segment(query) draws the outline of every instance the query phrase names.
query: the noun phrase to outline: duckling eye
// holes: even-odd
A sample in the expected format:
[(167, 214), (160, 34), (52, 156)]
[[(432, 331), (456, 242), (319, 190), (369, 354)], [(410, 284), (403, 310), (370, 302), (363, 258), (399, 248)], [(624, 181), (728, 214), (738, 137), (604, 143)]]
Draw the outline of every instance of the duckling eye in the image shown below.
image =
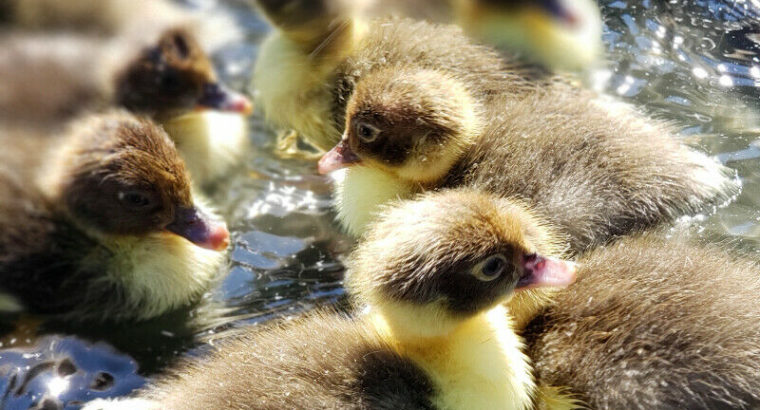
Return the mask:
[(173, 37), (173, 42), (178, 53), (181, 58), (187, 58), (190, 53), (190, 49), (188, 44), (185, 38), (181, 35), (178, 34)]
[(126, 207), (130, 209), (137, 210), (144, 210), (153, 206), (153, 201), (150, 196), (145, 193), (138, 191), (122, 191), (118, 193), (118, 198), (121, 203)]
[(501, 254), (496, 254), (486, 258), (474, 266), (471, 270), (471, 274), (480, 280), (485, 282), (495, 280), (504, 272), (507, 265), (507, 260), (505, 256)]
[(379, 128), (363, 122), (358, 122), (356, 125), (356, 133), (360, 140), (366, 143), (376, 140), (381, 131)]

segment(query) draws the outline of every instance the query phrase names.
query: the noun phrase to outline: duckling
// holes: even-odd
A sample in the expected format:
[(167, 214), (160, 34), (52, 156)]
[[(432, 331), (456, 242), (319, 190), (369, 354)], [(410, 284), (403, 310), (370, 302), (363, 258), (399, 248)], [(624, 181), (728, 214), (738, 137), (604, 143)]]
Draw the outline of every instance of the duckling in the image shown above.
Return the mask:
[[(563, 287), (574, 281), (574, 264), (536, 254), (543, 245), (537, 233), (545, 229), (530, 212), (518, 203), (468, 190), (458, 190), (431, 194), (387, 208), (349, 259), (346, 286), (355, 303), (367, 305), (366, 313), (353, 318), (325, 309), (298, 319), (247, 331), (244, 335), (225, 342), (206, 361), (187, 360), (138, 395), (137, 400), (148, 408), (355, 408), (530, 409), (535, 388), (528, 360), (521, 352), (522, 341), (512, 330), (508, 313), (501, 302), (520, 289), (543, 286)], [(87, 409), (118, 408), (126, 402), (91, 402)]]
[(213, 50), (237, 40), (243, 37), (230, 18), (218, 12), (206, 10), (196, 12), (175, 2), (164, 0), (103, 0), (99, 1), (79, 0), (0, 0), (0, 10), (3, 14), (0, 23), (17, 30), (29, 31), (70, 32), (93, 34), (102, 37), (125, 37), (150, 33), (150, 37), (172, 27), (181, 26), (190, 27), (203, 43), (205, 49)]
[(225, 225), (200, 203), (194, 202), (186, 169), (166, 133), (147, 119), (117, 111), (89, 116), (73, 123), (66, 136), (57, 138), (34, 134), (0, 133), (3, 149), (0, 170), (0, 240), (0, 292), (12, 297), (29, 312), (45, 314), (61, 313), (72, 320), (137, 320), (150, 318), (193, 302), (208, 288), (224, 258), (222, 251), (228, 246), (229, 235)]
[(294, 130), (318, 149), (327, 151), (340, 140), (345, 120), (345, 105), (358, 82), (375, 74), (378, 69), (410, 65), (423, 68), (444, 70), (467, 85), (476, 100), (487, 101), (502, 94), (515, 95), (535, 87), (539, 79), (532, 78), (531, 71), (515, 63), (503, 60), (496, 51), (473, 43), (457, 26), (439, 25), (407, 19), (363, 19), (358, 11), (354, 11), (337, 0), (304, 1), (298, 0), (283, 2), (260, 0), (258, 4), (275, 29), (262, 43), (254, 71), (253, 84), (258, 93), (257, 100), (267, 120), (277, 128)]
[(518, 54), (527, 59), (553, 70), (581, 70), (589, 67), (598, 60), (602, 49), (602, 22), (599, 7), (593, 0), (548, 0), (521, 2), (502, 0), (452, 0), (455, 18), (468, 34), (501, 48)]
[(617, 237), (700, 211), (708, 205), (724, 203), (739, 190), (738, 182), (727, 168), (678, 142), (668, 124), (648, 119), (622, 104), (609, 108), (592, 94), (563, 84), (556, 84), (520, 98), (507, 98), (489, 108), (478, 104), (465, 85), (444, 71), (392, 68), (378, 73), (358, 83), (348, 103), (344, 135), (341, 141), (319, 161), (319, 172), (324, 173), (349, 167), (335, 189), (338, 218), (350, 233), (360, 236), (376, 213), (380, 204), (398, 197), (409, 197), (423, 190), (465, 186), (522, 199), (548, 217), (569, 239), (570, 251), (578, 253)]
[(173, 28), (163, 33), (157, 41), (137, 51), (135, 45), (119, 40), (106, 41), (83, 35), (7, 35), (0, 40), (0, 75), (8, 84), (0, 99), (1, 116), (8, 121), (35, 123), (45, 122), (58, 123), (83, 110), (111, 104), (125, 107), (135, 112), (149, 115), (161, 122), (175, 140), (189, 167), (194, 179), (202, 185), (215, 179), (234, 165), (247, 146), (247, 128), (244, 116), (251, 112), (251, 104), (245, 97), (227, 89), (218, 82), (212, 64), (190, 32), (183, 28)]
[(730, 251), (715, 245), (698, 244), (679, 233), (668, 236), (657, 233), (625, 239), (613, 245), (597, 249), (580, 258), (577, 283), (557, 295), (554, 305), (530, 324), (526, 332), (537, 376), (541, 382), (566, 384), (593, 409), (711, 408), (747, 409), (760, 407), (760, 304), (757, 296), (760, 291), (760, 267), (756, 261), (732, 255)]
[(590, 0), (552, 0), (530, 1), (490, 0), (418, 0), (414, 1), (400, 0), (387, 0), (376, 3), (369, 13), (375, 15), (401, 15), (438, 22), (457, 23), (469, 35), (512, 54), (512, 58), (523, 59), (553, 71), (579, 71), (588, 68), (598, 61), (602, 48), (602, 21), (598, 4)]

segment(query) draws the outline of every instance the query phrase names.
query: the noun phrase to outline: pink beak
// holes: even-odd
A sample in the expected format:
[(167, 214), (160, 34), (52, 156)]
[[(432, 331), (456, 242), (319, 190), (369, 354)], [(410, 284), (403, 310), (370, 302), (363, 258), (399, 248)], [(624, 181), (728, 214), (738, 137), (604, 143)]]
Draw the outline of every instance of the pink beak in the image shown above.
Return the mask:
[(198, 110), (211, 109), (215, 110), (239, 113), (245, 115), (251, 114), (253, 110), (253, 105), (249, 99), (243, 95), (227, 88), (218, 83), (207, 83), (203, 89), (203, 93), (195, 105)]
[(184, 238), (198, 246), (204, 248), (217, 251), (223, 251), (229, 246), (229, 233), (224, 222), (215, 220), (206, 215), (198, 209), (194, 207), (179, 207), (176, 212), (175, 219), (173, 222), (166, 226), (167, 230)]
[(318, 172), (323, 175), (339, 169), (347, 167), (353, 164), (361, 162), (361, 158), (356, 155), (351, 149), (346, 138), (343, 138), (335, 147), (325, 154), (318, 162)]
[(523, 275), (517, 283), (516, 289), (528, 289), (542, 287), (554, 287), (563, 288), (575, 282), (577, 267), (575, 263), (552, 258), (547, 258), (534, 254), (523, 256)]

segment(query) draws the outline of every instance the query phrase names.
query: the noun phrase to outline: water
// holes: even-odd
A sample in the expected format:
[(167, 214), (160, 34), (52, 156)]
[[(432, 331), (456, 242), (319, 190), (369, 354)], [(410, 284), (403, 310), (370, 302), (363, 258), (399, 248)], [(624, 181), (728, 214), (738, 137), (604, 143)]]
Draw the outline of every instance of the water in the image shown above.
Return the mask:
[[(315, 174), (315, 161), (275, 158), (273, 134), (256, 117), (251, 120), (251, 141), (256, 148), (241, 167), (211, 193), (233, 232), (228, 276), (205, 296), (203, 306), (139, 324), (74, 327), (66, 323), (41, 323), (39, 319), (27, 317), (1, 318), (0, 332), (0, 408), (23, 409), (47, 399), (68, 409), (93, 398), (123, 395), (144, 384), (146, 377), (160, 370), (181, 354), (201, 355), (216, 340), (235, 333), (235, 329), (342, 299), (342, 258), (354, 244), (334, 223), (327, 180)], [(737, 201), (709, 216), (699, 216), (688, 221), (704, 237), (732, 242), (753, 253), (760, 248), (760, 57), (748, 19), (760, 16), (760, 1), (622, 1), (602, 0), (605, 28), (604, 40), (610, 60), (592, 72), (590, 86), (639, 106), (653, 116), (674, 122), (682, 130), (681, 138), (707, 152), (737, 171), (745, 186)], [(247, 34), (247, 42), (226, 47), (215, 56), (223, 78), (235, 88), (246, 89), (258, 43), (268, 28), (241, 2), (224, 5), (242, 22)], [(186, 1), (194, 7), (216, 7), (215, 0)]]

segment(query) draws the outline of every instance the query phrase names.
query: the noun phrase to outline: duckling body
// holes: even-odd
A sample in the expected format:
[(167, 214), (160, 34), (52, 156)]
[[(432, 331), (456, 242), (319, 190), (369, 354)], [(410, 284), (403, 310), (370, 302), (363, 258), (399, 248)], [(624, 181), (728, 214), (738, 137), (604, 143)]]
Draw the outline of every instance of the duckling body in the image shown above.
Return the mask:
[[(508, 97), (493, 109), (481, 109), (444, 74), (426, 69), (424, 82), (407, 80), (421, 74), (402, 72), (401, 77), (378, 75), (358, 86), (348, 105), (346, 132), (341, 142), (320, 160), (319, 169), (323, 173), (347, 166), (334, 185), (338, 218), (350, 233), (360, 237), (379, 213), (384, 202), (442, 188), (468, 188), (525, 201), (534, 212), (551, 222), (571, 253), (577, 254), (625, 235), (674, 220), (682, 215), (696, 213), (710, 205), (718, 205), (730, 199), (738, 190), (738, 182), (729, 178), (730, 171), (704, 155), (679, 143), (665, 124), (645, 119), (627, 107), (608, 108), (584, 92), (559, 84), (555, 88), (518, 98)], [(551, 297), (550, 292), (539, 290), (519, 293), (509, 304), (519, 330)]]
[(0, 39), (0, 74), (7, 82), (7, 89), (0, 98), (1, 118), (5, 121), (24, 124), (59, 124), (81, 112), (117, 105), (125, 107), (135, 112), (150, 115), (164, 125), (178, 144), (189, 165), (195, 182), (204, 185), (215, 180), (235, 165), (248, 144), (244, 115), (250, 112), (250, 105), (244, 97), (224, 89), (217, 81), (212, 65), (189, 31), (179, 28), (166, 31), (146, 44), (141, 41), (131, 42), (123, 39), (105, 40), (81, 34), (65, 34), (53, 36), (38, 34), (9, 34)]
[[(149, 400), (154, 408), (315, 408), (355, 408), (530, 409), (534, 387), (527, 358), (521, 353), (522, 340), (512, 331), (508, 311), (498, 302), (516, 286), (563, 286), (573, 280), (573, 265), (532, 254), (536, 240), (532, 217), (517, 204), (468, 191), (442, 193), (387, 210), (366, 241), (352, 254), (346, 286), (357, 302), (368, 304), (368, 312), (354, 318), (323, 310), (286, 323), (247, 331), (242, 337), (226, 341), (205, 361), (186, 361), (171, 373), (138, 395), (138, 400)], [(87, 408), (114, 408), (123, 403), (93, 402)], [(392, 252), (388, 244), (414, 242), (420, 247), (394, 247), (398, 252)], [(443, 213), (441, 203), (453, 204), (453, 209)], [(462, 237), (472, 240), (462, 247)]]
[(760, 287), (757, 262), (737, 257), (724, 249), (697, 244), (684, 238), (651, 234), (622, 240), (618, 243), (592, 251), (580, 259), (579, 281), (564, 292), (558, 293), (555, 304), (528, 326), (526, 333), (538, 380), (568, 386), (593, 408), (605, 409), (698, 408), (757, 408), (760, 404), (760, 304), (757, 298)]
[[(427, 148), (389, 147), (379, 140), (363, 145), (349, 132), (352, 155), (359, 157), (355, 166), (350, 164), (345, 176), (335, 185), (339, 219), (350, 232), (359, 236), (377, 213), (380, 202), (370, 203), (374, 198), (369, 192), (386, 192), (381, 199), (391, 197), (393, 188), (399, 198), (430, 189), (465, 186), (502, 195), (524, 199), (539, 213), (548, 217), (569, 239), (571, 251), (578, 253), (619, 236), (671, 221), (682, 215), (700, 212), (706, 205), (723, 203), (738, 191), (738, 182), (729, 178), (731, 172), (706, 156), (679, 143), (666, 124), (646, 119), (628, 107), (621, 106), (614, 111), (606, 109), (586, 93), (559, 85), (561, 90), (534, 93), (521, 99), (507, 99), (497, 108), (482, 114), (488, 121), (477, 136), (465, 136), (473, 142), (463, 147), (442, 148), (460, 154), (444, 160), (434, 155), (441, 145), (455, 144), (446, 140), (434, 144), (436, 150), (431, 154)], [(384, 131), (414, 146), (414, 136), (388, 129)], [(362, 104), (357, 104), (350, 113), (367, 112)], [(462, 139), (464, 132), (448, 126), (458, 135), (451, 139)], [(428, 116), (431, 125), (441, 121)]]
[(337, 19), (329, 36), (319, 37), (322, 41), (315, 46), (289, 37), (287, 28), (276, 29), (262, 44), (254, 73), (254, 85), (258, 92), (257, 101), (261, 106), (268, 121), (281, 128), (294, 129), (319, 149), (327, 150), (339, 141), (344, 129), (346, 104), (357, 82), (366, 77), (371, 77), (376, 70), (409, 66), (443, 70), (465, 83), (475, 99), (486, 101), (501, 94), (516, 95), (535, 86), (530, 72), (517, 65), (506, 62), (493, 50), (473, 43), (455, 26), (438, 25), (409, 19), (378, 19), (366, 21), (351, 16)]
[[(210, 212), (192, 201), (187, 173), (171, 142), (162, 130), (150, 122), (119, 111), (89, 117), (73, 124), (66, 137), (57, 139), (23, 130), (3, 133), (3, 166), (0, 170), (0, 192), (5, 199), (0, 206), (0, 293), (8, 294), (30, 312), (64, 314), (75, 320), (145, 319), (191, 303), (207, 289), (222, 261), (228, 235), (223, 223), (215, 222)], [(35, 149), (26, 146), (34, 141)]]

